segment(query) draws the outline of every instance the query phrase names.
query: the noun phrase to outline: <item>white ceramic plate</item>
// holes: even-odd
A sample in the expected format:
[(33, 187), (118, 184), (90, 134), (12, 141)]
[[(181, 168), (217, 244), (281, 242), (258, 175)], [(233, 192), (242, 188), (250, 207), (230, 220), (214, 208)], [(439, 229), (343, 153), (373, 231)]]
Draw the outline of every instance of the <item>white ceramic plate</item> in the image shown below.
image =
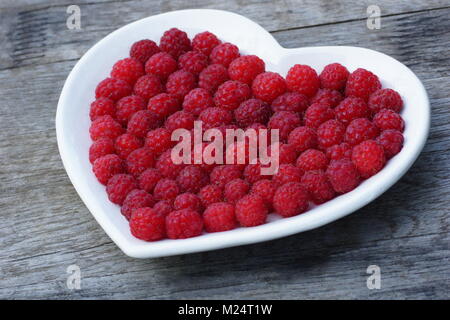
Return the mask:
[[(394, 184), (411, 166), (424, 146), (429, 130), (430, 107), (425, 89), (413, 72), (400, 62), (384, 54), (363, 48), (331, 46), (288, 49), (281, 47), (267, 31), (254, 22), (240, 15), (224, 11), (199, 9), (176, 11), (149, 17), (127, 25), (110, 34), (95, 45), (80, 59), (67, 78), (59, 100), (56, 118), (57, 139), (62, 161), (77, 192), (99, 224), (124, 253), (131, 257), (142, 258), (167, 256), (222, 248), (259, 242), (282, 237), (319, 227), (349, 214), (372, 201)], [(94, 99), (95, 86), (108, 75), (112, 66), (116, 61), (127, 56), (131, 45), (136, 41), (147, 38), (158, 42), (163, 32), (172, 27), (177, 27), (187, 32), (191, 39), (197, 33), (207, 30), (213, 32), (222, 40), (236, 44), (242, 53), (259, 55), (266, 63), (267, 70), (278, 72), (284, 76), (292, 65), (298, 63), (310, 65), (320, 72), (325, 65), (335, 62), (343, 64), (351, 71), (361, 67), (375, 72), (380, 78), (384, 87), (393, 88), (400, 93), (404, 101), (403, 117), (406, 123), (404, 147), (400, 153), (392, 159), (380, 173), (362, 183), (358, 188), (298, 216), (279, 220), (272, 214), (267, 224), (251, 228), (240, 228), (227, 232), (207, 234), (193, 238), (181, 240), (166, 240), (155, 242), (146, 242), (136, 239), (131, 235), (127, 221), (120, 213), (120, 208), (109, 201), (104, 186), (97, 182), (88, 159), (88, 150), (91, 143), (88, 131), (90, 125), (89, 106)]]

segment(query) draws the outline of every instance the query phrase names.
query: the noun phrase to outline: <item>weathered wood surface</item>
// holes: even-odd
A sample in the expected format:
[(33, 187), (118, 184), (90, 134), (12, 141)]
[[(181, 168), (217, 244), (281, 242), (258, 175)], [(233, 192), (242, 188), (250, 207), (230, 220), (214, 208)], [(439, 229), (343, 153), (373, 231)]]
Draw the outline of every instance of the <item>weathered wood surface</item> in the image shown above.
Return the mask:
[[(54, 298), (58, 299), (137, 298), (221, 298), (228, 299), (251, 298), (340, 298), (377, 299), (450, 298), (450, 238), (449, 234), (450, 176), (450, 94), (448, 89), (450, 82), (450, 1), (378, 1), (383, 16), (381, 30), (366, 29), (366, 7), (371, 2), (287, 1), (169, 1), (78, 1), (82, 11), (82, 30), (77, 32), (66, 29), (66, 7), (72, 1), (7, 1), (0, 2), (0, 160), (2, 164), (0, 171), (0, 298)], [(136, 260), (124, 256), (102, 231), (79, 198), (66, 175), (57, 151), (54, 124), (57, 100), (64, 81), (76, 61), (91, 45), (116, 28), (134, 20), (153, 14), (188, 7), (204, 7), (226, 9), (247, 15), (271, 31), (283, 46), (290, 47), (317, 45), (356, 45), (375, 49), (391, 55), (406, 64), (423, 80), (431, 100), (432, 120), (430, 137), (423, 153), (406, 176), (376, 201), (348, 217), (316, 230), (265, 243), (196, 254), (149, 260)], [(373, 264), (380, 266), (382, 279), (381, 290), (368, 290), (366, 268)], [(68, 290), (66, 268), (73, 263), (81, 268), (81, 290)]]

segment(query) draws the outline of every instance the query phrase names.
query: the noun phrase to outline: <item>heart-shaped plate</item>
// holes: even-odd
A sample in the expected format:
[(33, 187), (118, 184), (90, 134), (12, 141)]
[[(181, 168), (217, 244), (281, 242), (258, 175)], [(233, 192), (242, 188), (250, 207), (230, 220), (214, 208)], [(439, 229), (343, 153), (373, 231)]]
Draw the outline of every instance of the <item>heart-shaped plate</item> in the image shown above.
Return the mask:
[[(329, 46), (288, 49), (281, 47), (267, 31), (253, 21), (234, 13), (216, 10), (197, 9), (171, 12), (149, 17), (129, 24), (113, 32), (97, 43), (80, 59), (67, 78), (59, 100), (56, 118), (56, 129), (59, 149), (64, 166), (77, 192), (99, 224), (124, 253), (131, 257), (144, 258), (165, 256), (217, 249), (259, 242), (282, 237), (319, 227), (349, 214), (372, 201), (394, 184), (410, 168), (422, 149), (428, 136), (430, 113), (429, 101), (423, 85), (410, 69), (398, 61), (382, 53), (367, 49), (354, 47)], [(180, 240), (165, 240), (154, 242), (145, 242), (131, 236), (128, 223), (120, 212), (120, 208), (109, 201), (104, 186), (99, 183), (93, 173), (88, 158), (88, 152), (91, 142), (89, 135), (90, 120), (89, 115), (89, 105), (94, 99), (95, 86), (109, 75), (112, 65), (118, 60), (128, 56), (130, 46), (136, 41), (147, 38), (158, 42), (164, 31), (173, 27), (186, 31), (191, 39), (197, 33), (208, 30), (216, 34), (222, 41), (236, 44), (244, 54), (256, 54), (265, 61), (267, 70), (277, 72), (285, 76), (289, 68), (297, 63), (311, 65), (318, 73), (328, 63), (339, 62), (352, 71), (359, 67), (368, 69), (378, 75), (384, 87), (392, 88), (400, 93), (404, 102), (402, 116), (405, 121), (404, 146), (401, 152), (388, 162), (383, 170), (363, 183), (354, 190), (295, 217), (280, 219), (270, 214), (268, 223), (253, 228), (240, 228), (225, 232), (205, 234), (198, 237)]]

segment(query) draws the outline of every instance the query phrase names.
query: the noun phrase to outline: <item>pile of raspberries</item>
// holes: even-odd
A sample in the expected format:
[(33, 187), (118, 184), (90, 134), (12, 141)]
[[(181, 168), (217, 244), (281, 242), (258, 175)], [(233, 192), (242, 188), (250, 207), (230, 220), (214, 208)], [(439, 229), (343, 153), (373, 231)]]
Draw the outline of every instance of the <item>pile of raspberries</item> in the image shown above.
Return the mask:
[[(265, 62), (255, 55), (242, 55), (236, 45), (222, 41), (210, 32), (199, 33), (191, 41), (185, 32), (173, 27), (164, 33), (159, 43), (145, 39), (131, 45), (130, 56), (116, 62), (113, 66), (109, 77), (98, 83), (90, 110), (92, 144), (89, 151), (89, 158), (98, 181), (105, 185), (109, 200), (121, 207), (121, 212), (129, 222), (131, 232), (135, 237), (147, 241), (154, 241), (166, 238), (179, 239), (197, 236), (205, 232), (217, 232), (264, 224), (270, 211), (285, 218), (304, 213), (313, 204), (321, 204), (354, 189), (364, 180), (378, 173), (391, 158), (402, 150), (404, 122), (400, 115), (403, 105), (400, 95), (392, 89), (383, 88), (377, 76), (369, 71), (361, 68), (351, 72), (339, 63), (328, 64), (319, 75), (308, 65), (296, 64), (288, 72), (286, 78), (275, 72), (266, 71)], [(261, 175), (261, 164), (174, 164), (171, 159), (171, 149), (176, 142), (171, 141), (171, 132), (180, 128), (191, 130), (196, 120), (201, 120), (205, 129), (216, 128), (223, 130), (230, 128), (279, 129), (279, 172), (270, 176)]]

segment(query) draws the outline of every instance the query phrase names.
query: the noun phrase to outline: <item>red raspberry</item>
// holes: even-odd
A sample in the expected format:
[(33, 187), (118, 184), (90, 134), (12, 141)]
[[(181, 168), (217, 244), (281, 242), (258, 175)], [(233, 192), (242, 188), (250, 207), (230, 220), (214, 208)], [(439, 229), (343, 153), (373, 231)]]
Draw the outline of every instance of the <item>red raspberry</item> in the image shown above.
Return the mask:
[(164, 217), (166, 216), (174, 210), (171, 200), (160, 200), (162, 201), (158, 201), (153, 207), (154, 212), (163, 215)]
[(186, 52), (191, 50), (191, 43), (186, 33), (176, 28), (172, 28), (169, 30), (165, 31), (163, 35), (160, 40), (160, 46), (161, 50), (166, 52), (172, 55), (176, 60), (181, 55)]
[(152, 74), (148, 74), (138, 78), (133, 88), (135, 94), (140, 96), (146, 100), (151, 98), (164, 91), (163, 85), (158, 77)]
[(265, 203), (268, 208), (272, 208), (273, 198), (276, 191), (276, 187), (273, 181), (267, 179), (263, 179), (258, 181), (257, 181), (252, 185), (250, 193), (255, 194), (259, 196), (263, 199)]
[(183, 168), (177, 177), (176, 181), (180, 187), (181, 191), (185, 192), (189, 192), (196, 193), (203, 187), (209, 183), (209, 178), (207, 174), (199, 167), (190, 165)]
[(345, 91), (345, 96), (352, 96), (360, 98), (366, 101), (370, 98), (368, 97), (377, 90), (381, 88), (381, 84), (377, 76), (371, 72), (362, 68), (358, 68), (358, 69), (351, 73), (347, 80)]
[(199, 116), (199, 120), (203, 122), (202, 123), (204, 129), (208, 129), (226, 125), (230, 124), (233, 120), (233, 114), (228, 110), (224, 108), (218, 107), (211, 107), (202, 111)]
[(234, 165), (220, 165), (215, 167), (214, 168), (210, 175), (210, 179), (211, 183), (215, 184), (221, 187), (223, 187), (229, 182), (235, 179), (240, 178), (241, 178), (242, 174), (238, 166)]
[(158, 128), (148, 132), (146, 136), (145, 142), (145, 146), (151, 150), (154, 154), (160, 154), (172, 147), (174, 143), (171, 139), (171, 133), (167, 129), (163, 128)]
[(125, 81), (132, 85), (136, 82), (136, 80), (144, 74), (144, 69), (143, 64), (139, 61), (133, 58), (126, 58), (116, 62), (113, 67), (111, 73), (111, 77), (116, 79), (120, 79)]
[(236, 217), (240, 225), (244, 227), (250, 227), (260, 225), (265, 223), (267, 218), (268, 213), (268, 209), (263, 199), (259, 196), (254, 194), (250, 194), (243, 197), (236, 203), (235, 210)]
[(392, 129), (397, 130), (401, 132), (403, 132), (404, 128), (404, 122), (401, 116), (397, 113), (389, 109), (382, 109), (376, 114), (375, 115), (373, 119), (373, 123), (381, 130), (385, 130)]
[(325, 170), (329, 162), (327, 156), (322, 152), (318, 150), (314, 149), (308, 149), (301, 154), (298, 158), (296, 162), (296, 166), (303, 172), (322, 169)]
[(255, 55), (248, 55), (237, 58), (231, 62), (228, 68), (228, 72), (231, 79), (245, 83), (250, 85), (257, 75), (265, 71), (265, 65), (264, 61)]
[(271, 105), (274, 112), (283, 111), (302, 112), (306, 110), (309, 104), (308, 97), (302, 94), (294, 92), (288, 92), (279, 96), (273, 101)]
[(113, 101), (110, 99), (104, 97), (100, 97), (91, 103), (90, 110), (90, 117), (91, 121), (93, 121), (99, 117), (105, 115), (109, 115), (114, 118), (116, 113), (116, 108)]
[(141, 97), (137, 95), (127, 96), (122, 98), (117, 102), (116, 106), (117, 110), (116, 111), (116, 115), (117, 121), (119, 121), (122, 125), (126, 125), (131, 117), (137, 112), (145, 109), (145, 100)]
[(352, 145), (356, 145), (363, 141), (376, 138), (378, 136), (379, 132), (378, 128), (370, 121), (364, 118), (358, 118), (360, 119), (355, 119), (347, 126), (344, 138), (345, 141)]
[(350, 160), (351, 156), (352, 150), (351, 146), (347, 143), (343, 143), (334, 145), (326, 149), (326, 153), (327, 157), (331, 160), (340, 160), (345, 158)]
[(184, 193), (177, 196), (174, 201), (174, 209), (177, 210), (185, 209), (189, 209), (193, 210), (197, 212), (201, 212), (202, 210), (202, 204), (199, 197), (196, 195), (192, 193)]
[(160, 48), (158, 46), (154, 41), (146, 39), (144, 39), (134, 43), (131, 47), (130, 52), (130, 57), (134, 58), (138, 60), (142, 63), (145, 64), (147, 60), (155, 54), (159, 52), (160, 52)]
[(166, 88), (167, 92), (176, 96), (181, 100), (182, 100), (187, 93), (196, 87), (196, 80), (195, 76), (191, 73), (184, 70), (178, 70), (169, 76), (166, 84)]
[(383, 147), (373, 140), (366, 140), (361, 143), (353, 148), (352, 155), (352, 161), (359, 172), (363, 178), (368, 178), (379, 172), (384, 166), (386, 162), (384, 151)]
[[(295, 162), (297, 158), (297, 154), (298, 154), (295, 147), (294, 146), (289, 144), (279, 143), (278, 146), (278, 156), (279, 164), (287, 164)], [(272, 145), (270, 145), (267, 152), (268, 156), (272, 156), (272, 150), (274, 150), (276, 144)]]
[(223, 193), (222, 188), (217, 185), (213, 184), (210, 184), (203, 187), (198, 194), (201, 201), (204, 207), (207, 207), (214, 203), (220, 202), (223, 201)]
[(108, 98), (114, 101), (116, 101), (123, 97), (131, 94), (132, 88), (126, 81), (118, 79), (110, 78), (106, 78), (97, 85), (95, 92), (95, 97), (98, 98), (103, 97)]
[(107, 138), (114, 139), (120, 135), (124, 132), (124, 130), (121, 125), (110, 116), (108, 115), (99, 117), (93, 121), (91, 125), (89, 130), (91, 139), (94, 141), (103, 138)]
[(159, 77), (162, 80), (166, 80), (170, 74), (176, 71), (178, 67), (177, 62), (170, 54), (163, 52), (159, 52), (161, 53), (157, 53), (150, 58), (148, 60), (145, 65), (145, 72), (148, 74), (152, 74)]
[(379, 89), (372, 94), (369, 99), (368, 104), (369, 108), (374, 114), (378, 112), (382, 109), (389, 109), (393, 111), (398, 113), (402, 110), (403, 106), (403, 102), (401, 97), (397, 91), (390, 89)]
[(199, 213), (190, 209), (184, 209), (175, 211), (166, 216), (166, 231), (169, 239), (183, 239), (197, 236), (201, 234), (203, 229), (203, 222), (202, 218)]
[(148, 193), (143, 190), (135, 189), (128, 194), (125, 199), (121, 208), (121, 213), (125, 216), (127, 220), (130, 220), (132, 214), (135, 209), (147, 207), (153, 207), (155, 201), (152, 195)]
[(143, 147), (135, 150), (130, 153), (126, 160), (126, 167), (128, 172), (136, 177), (137, 177), (144, 171), (148, 168), (153, 167), (155, 163), (154, 154), (147, 148)]
[(319, 79), (317, 74), (315, 70), (309, 66), (297, 64), (290, 68), (286, 77), (287, 86), (290, 91), (294, 91), (305, 95), (309, 97), (313, 97), (316, 93), (319, 88)]
[(217, 106), (225, 108), (231, 110), (238, 108), (241, 103), (251, 97), (251, 90), (248, 85), (238, 81), (229, 80), (219, 86), (214, 96), (214, 101)]
[(156, 186), (157, 182), (163, 178), (162, 174), (157, 169), (153, 168), (149, 168), (147, 169), (141, 173), (138, 179), (140, 188), (150, 193), (152, 193), (155, 186)]
[(183, 111), (179, 111), (169, 116), (165, 122), (165, 128), (169, 130), (171, 132), (177, 129), (185, 129), (189, 130), (193, 128), (194, 126), (195, 116), (190, 113)]
[(96, 177), (100, 183), (106, 185), (109, 179), (113, 176), (117, 174), (122, 173), (125, 171), (123, 162), (117, 155), (113, 154), (109, 154), (99, 158), (94, 162), (93, 167), (93, 171)]
[(175, 96), (170, 94), (165, 93), (161, 93), (149, 99), (147, 107), (149, 111), (151, 111), (157, 115), (161, 119), (165, 118), (179, 110), (181, 108), (179, 99)]
[(301, 125), (301, 119), (298, 113), (287, 111), (279, 111), (274, 114), (270, 119), (268, 124), (268, 128), (272, 130), (275, 129), (279, 129), (279, 136), (281, 140), (287, 140), (290, 132), (297, 127)]
[(298, 153), (300, 153), (308, 149), (316, 147), (318, 142), (316, 132), (312, 129), (303, 125), (302, 127), (298, 127), (291, 131), (288, 138), (288, 143), (295, 148)]
[(343, 98), (342, 94), (338, 91), (329, 89), (319, 89), (316, 94), (312, 99), (311, 102), (314, 103), (318, 103), (327, 105), (331, 108), (333, 108), (337, 106), (343, 99)]
[(193, 49), (202, 53), (207, 56), (209, 56), (214, 48), (220, 44), (221, 42), (213, 33), (206, 31), (205, 32), (199, 33), (194, 37), (192, 41), (192, 45)]
[(198, 116), (202, 111), (206, 109), (214, 106), (213, 98), (207, 90), (200, 88), (195, 88), (188, 93), (185, 97), (183, 103), (183, 109), (186, 111)]
[(243, 174), (246, 180), (251, 184), (255, 183), (257, 181), (264, 179), (270, 178), (270, 176), (264, 175), (261, 174), (261, 169), (262, 165), (259, 163), (255, 164), (250, 164), (245, 167), (244, 172)]
[(212, 64), (220, 64), (226, 67), (228, 67), (232, 61), (239, 57), (240, 56), (238, 47), (230, 43), (223, 43), (218, 45), (211, 51), (210, 58)]
[(301, 170), (292, 164), (281, 164), (279, 167), (278, 172), (274, 175), (272, 180), (274, 183), (276, 187), (278, 187), (284, 184), (291, 182), (300, 182), (301, 177), (303, 173)]
[(154, 188), (153, 194), (156, 199), (159, 200), (172, 200), (176, 198), (176, 197), (180, 192), (179, 186), (178, 185), (176, 181), (171, 179), (164, 178), (160, 180), (159, 180)]
[(203, 216), (206, 232), (220, 232), (234, 229), (237, 223), (235, 215), (235, 209), (233, 205), (225, 202), (221, 202), (219, 203), (215, 203), (209, 206), (205, 211)]
[(130, 119), (127, 126), (127, 132), (133, 134), (138, 137), (145, 138), (148, 131), (157, 128), (161, 124), (158, 116), (152, 112), (147, 110), (142, 110), (135, 113)]
[(345, 193), (350, 191), (356, 188), (360, 181), (360, 176), (357, 169), (354, 165), (351, 160), (347, 159), (343, 159), (339, 160), (335, 160), (331, 162), (326, 171), (327, 176), (334, 190), (338, 193)]
[(342, 142), (344, 138), (345, 131), (345, 127), (342, 123), (337, 120), (328, 120), (319, 126), (317, 130), (317, 136), (319, 144), (321, 148), (325, 149)]
[(333, 63), (324, 67), (324, 68), (319, 77), (320, 81), (321, 87), (334, 90), (338, 90), (340, 91), (344, 89), (349, 75), (349, 71), (345, 67), (338, 63)]
[(404, 140), (403, 136), (401, 132), (396, 130), (391, 130), (389, 129), (384, 131), (377, 137), (376, 142), (382, 146), (384, 150), (386, 158), (389, 159), (400, 152), (403, 146), (403, 142)]
[(308, 209), (309, 205), (309, 196), (307, 190), (306, 191), (300, 182), (291, 182), (283, 185), (278, 188), (275, 193), (273, 201), (273, 205), (276, 212), (283, 217), (291, 217), (300, 214), (304, 212)]
[(94, 143), (90, 146), (89, 153), (89, 161), (93, 164), (95, 160), (103, 156), (110, 154), (114, 154), (115, 152), (114, 143), (112, 139), (108, 138), (102, 138), (92, 142)]
[(235, 203), (249, 192), (250, 186), (247, 182), (241, 179), (234, 179), (226, 184), (224, 188), (224, 194), (225, 200), (229, 203), (235, 204)]
[(142, 147), (143, 145), (142, 141), (137, 137), (136, 136), (131, 134), (125, 133), (117, 138), (114, 144), (115, 149), (120, 158), (125, 159), (126, 159), (131, 152), (137, 149)]
[(270, 103), (278, 97), (286, 92), (286, 82), (284, 78), (277, 73), (271, 72), (265, 72), (256, 76), (252, 83), (252, 87), (253, 93), (255, 97), (264, 101)]
[(355, 97), (347, 97), (334, 109), (335, 111), (336, 119), (347, 125), (349, 123), (353, 120), (359, 118), (368, 118), (369, 114), (369, 110), (366, 103), (362, 99)]
[(335, 192), (324, 171), (320, 170), (314, 170), (312, 171), (307, 171), (303, 176), (301, 180), (301, 184), (309, 193), (314, 203), (321, 204), (330, 200), (334, 198)]
[(110, 201), (118, 205), (122, 205), (126, 197), (130, 192), (138, 187), (136, 179), (132, 176), (127, 174), (117, 174), (109, 179), (106, 187), (106, 191), (108, 195)]
[(330, 119), (334, 119), (335, 114), (333, 109), (332, 109), (326, 104), (316, 102), (310, 105), (306, 111), (304, 116), (305, 126), (316, 129), (323, 123)]
[(212, 64), (203, 69), (199, 76), (199, 81), (198, 83), (199, 87), (203, 88), (207, 90), (211, 93), (214, 93), (221, 84), (229, 80), (227, 68), (220, 64)]
[(265, 124), (269, 119), (271, 115), (271, 111), (270, 106), (266, 103), (260, 100), (256, 99), (250, 99), (241, 103), (238, 108), (234, 110), (234, 114), (237, 124), (242, 127), (246, 127), (256, 122), (256, 123)]
[(208, 65), (208, 57), (201, 53), (201, 52), (194, 51), (190, 51), (185, 53), (179, 57), (178, 64), (179, 68), (189, 72), (195, 75), (199, 75), (203, 69), (205, 69)]
[(139, 239), (146, 241), (155, 241), (163, 239), (166, 235), (165, 226), (165, 216), (156, 212), (153, 209), (146, 207), (140, 208), (134, 210), (130, 220), (130, 228), (132, 235)]
[(164, 176), (168, 178), (174, 179), (178, 176), (179, 172), (183, 169), (184, 165), (182, 164), (177, 164), (173, 163), (171, 156), (171, 150), (167, 150), (162, 154), (161, 155), (156, 162), (155, 168), (159, 170), (162, 174)]

